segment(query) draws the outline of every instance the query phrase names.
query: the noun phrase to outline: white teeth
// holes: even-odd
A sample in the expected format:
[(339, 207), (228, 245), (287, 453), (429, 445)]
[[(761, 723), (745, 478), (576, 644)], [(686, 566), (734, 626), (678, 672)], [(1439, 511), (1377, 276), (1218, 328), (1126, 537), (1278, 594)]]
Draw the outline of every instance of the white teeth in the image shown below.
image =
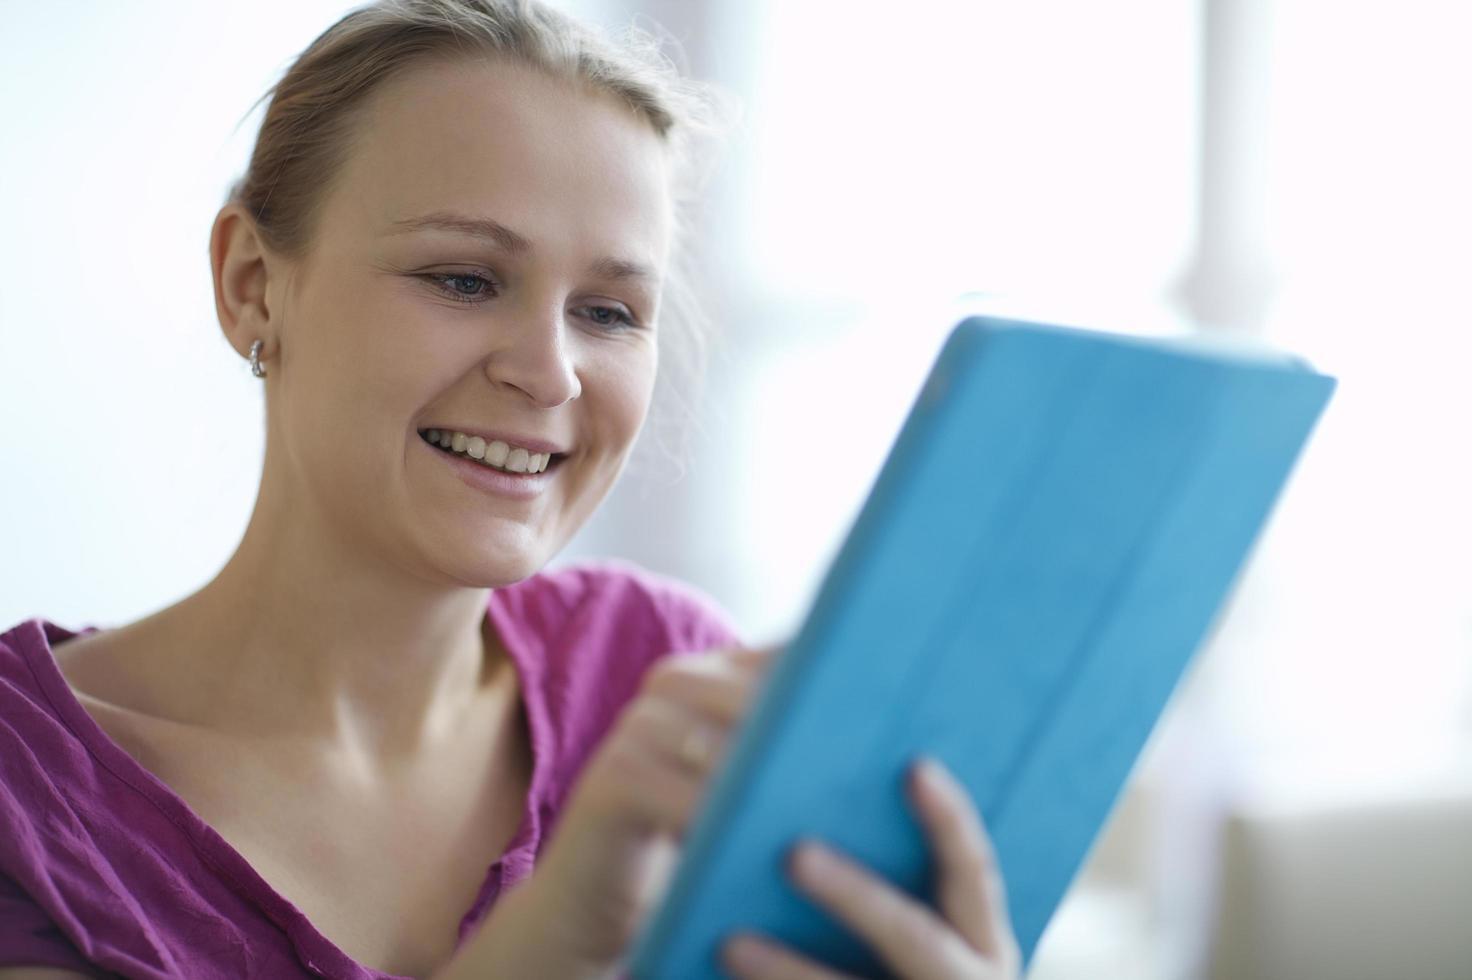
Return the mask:
[(512, 447), (502, 440), (487, 441), (483, 438), (449, 430), (429, 429), (424, 434), (426, 440), (441, 447), (483, 462), (493, 467), (511, 472), (532, 474), (544, 472), (550, 464), (551, 453), (533, 453), (521, 447)]

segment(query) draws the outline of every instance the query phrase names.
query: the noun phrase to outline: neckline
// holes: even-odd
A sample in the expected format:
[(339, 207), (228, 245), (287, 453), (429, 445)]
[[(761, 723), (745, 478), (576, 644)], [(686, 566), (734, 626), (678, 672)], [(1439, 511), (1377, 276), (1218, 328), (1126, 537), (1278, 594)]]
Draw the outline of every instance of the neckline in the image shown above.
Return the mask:
[[(414, 980), (365, 966), (348, 955), (314, 925), (302, 911), (264, 879), (246, 859), (166, 783), (114, 741), (83, 706), (60, 669), (52, 647), (73, 638), (103, 631), (95, 625), (72, 630), (43, 618), (32, 620), (38, 630), (21, 632), (20, 648), (42, 691), (58, 715), (102, 766), (151, 802), (183, 834), (202, 861), (218, 873), (234, 891), (255, 904), (287, 935), (301, 963), (317, 973), (342, 980)], [(493, 589), (486, 603), (487, 616), (518, 676), (518, 699), (528, 721), (533, 766), (529, 788), (518, 825), (506, 850), (489, 865), (476, 897), (457, 925), (456, 952), (463, 945), (503, 887), (508, 862), (528, 868), (540, 835), (546, 784), (553, 766), (551, 733), (542, 686), (542, 665), (521, 646), (523, 636)]]

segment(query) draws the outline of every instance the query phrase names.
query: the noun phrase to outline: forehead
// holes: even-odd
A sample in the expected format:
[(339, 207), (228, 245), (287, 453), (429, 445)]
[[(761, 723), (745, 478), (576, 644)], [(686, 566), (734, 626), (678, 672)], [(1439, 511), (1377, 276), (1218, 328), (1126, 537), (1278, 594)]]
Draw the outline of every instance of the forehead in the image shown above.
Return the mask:
[(617, 253), (636, 252), (639, 260), (662, 265), (670, 233), (671, 209), (667, 152), (653, 127), (614, 97), (515, 63), (457, 60), (432, 62), (412, 68), (383, 84), (365, 104), (354, 141), (324, 210), (324, 225), (355, 236), (389, 234), (396, 223), (425, 214), (451, 212), (490, 218), (525, 234), (535, 245)]

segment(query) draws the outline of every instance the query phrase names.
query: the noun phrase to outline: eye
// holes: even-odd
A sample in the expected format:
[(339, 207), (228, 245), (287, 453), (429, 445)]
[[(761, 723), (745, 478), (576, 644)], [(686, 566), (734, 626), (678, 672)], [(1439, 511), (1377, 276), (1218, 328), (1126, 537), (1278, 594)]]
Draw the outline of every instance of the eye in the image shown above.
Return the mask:
[[(439, 293), (459, 302), (471, 304), (481, 302), (497, 295), (497, 283), (486, 277), (476, 273), (454, 272), (456, 273), (430, 273), (422, 277), (435, 283)], [(463, 291), (459, 286), (467, 286), (476, 291)], [(475, 290), (476, 284), (482, 284), (482, 288)]]
[(601, 326), (620, 326), (624, 329), (632, 329), (639, 325), (630, 313), (622, 307), (598, 305), (579, 307), (584, 312), (588, 319)]

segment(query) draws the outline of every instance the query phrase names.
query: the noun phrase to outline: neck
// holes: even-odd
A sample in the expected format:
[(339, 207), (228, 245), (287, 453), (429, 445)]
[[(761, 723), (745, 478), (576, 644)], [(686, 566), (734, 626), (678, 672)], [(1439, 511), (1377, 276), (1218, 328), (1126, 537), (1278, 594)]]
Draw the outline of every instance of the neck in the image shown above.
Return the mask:
[(189, 702), (208, 714), (209, 725), (250, 735), (295, 737), (324, 745), (372, 766), (415, 756), (448, 737), (511, 675), (500, 641), (485, 620), (489, 590), (429, 580), (384, 563), (348, 533), (335, 534), (332, 517), (293, 494), (291, 506), (279, 506), (285, 496), (271, 497), (263, 480), (262, 492), (240, 546), (218, 575), (201, 590), (168, 610), (188, 662), (174, 676), (189, 678)]

